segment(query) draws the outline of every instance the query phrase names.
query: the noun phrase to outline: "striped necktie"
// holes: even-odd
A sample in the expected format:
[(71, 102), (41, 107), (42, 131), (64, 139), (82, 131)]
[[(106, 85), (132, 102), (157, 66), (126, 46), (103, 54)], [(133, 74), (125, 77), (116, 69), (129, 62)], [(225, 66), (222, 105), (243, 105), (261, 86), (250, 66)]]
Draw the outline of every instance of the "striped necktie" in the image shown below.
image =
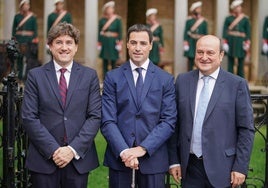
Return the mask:
[(61, 68), (60, 71), (61, 73), (59, 83), (59, 88), (62, 101), (62, 104), (64, 108), (66, 103), (67, 89), (67, 84), (64, 74), (67, 70), (66, 68)]

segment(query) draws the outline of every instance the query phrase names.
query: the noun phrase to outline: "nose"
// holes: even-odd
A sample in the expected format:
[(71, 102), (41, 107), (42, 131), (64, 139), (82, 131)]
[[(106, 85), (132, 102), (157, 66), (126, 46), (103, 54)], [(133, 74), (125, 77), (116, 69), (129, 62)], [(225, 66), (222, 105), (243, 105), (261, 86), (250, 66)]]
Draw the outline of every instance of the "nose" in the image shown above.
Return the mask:
[(141, 47), (140, 43), (139, 45), (138, 43), (135, 47), (136, 52), (137, 51), (140, 51)]

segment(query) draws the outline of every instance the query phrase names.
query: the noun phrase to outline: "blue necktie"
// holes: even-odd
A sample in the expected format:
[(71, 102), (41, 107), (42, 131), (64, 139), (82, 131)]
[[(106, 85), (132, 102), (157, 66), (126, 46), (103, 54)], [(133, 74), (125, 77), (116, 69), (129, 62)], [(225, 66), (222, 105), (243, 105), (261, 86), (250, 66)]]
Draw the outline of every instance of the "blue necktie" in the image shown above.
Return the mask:
[(198, 106), (197, 107), (196, 116), (193, 128), (192, 143), (192, 149), (194, 154), (198, 157), (202, 156), (202, 128), (204, 119), (209, 101), (210, 98), (209, 93), (209, 81), (210, 77), (208, 76), (203, 76), (202, 78), (204, 82), (204, 85), (201, 91), (199, 98)]
[(141, 98), (143, 86), (143, 78), (142, 73), (142, 69), (141, 67), (139, 68), (134, 69), (137, 71), (139, 75), (137, 79), (136, 86), (137, 100), (139, 107), (141, 103), (140, 98), (141, 100)]

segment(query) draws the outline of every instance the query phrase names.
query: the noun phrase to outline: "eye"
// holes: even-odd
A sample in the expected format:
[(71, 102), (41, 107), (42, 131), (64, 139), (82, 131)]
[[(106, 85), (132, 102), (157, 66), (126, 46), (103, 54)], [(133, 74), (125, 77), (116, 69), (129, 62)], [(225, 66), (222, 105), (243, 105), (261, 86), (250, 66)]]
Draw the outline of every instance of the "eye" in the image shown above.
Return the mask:
[(140, 42), (141, 46), (145, 46), (144, 47), (148, 45), (148, 42), (142, 41)]
[(203, 55), (205, 53), (202, 51), (197, 51), (198, 56), (199, 55)]
[(137, 45), (137, 42), (132, 40), (132, 41), (129, 42), (130, 44), (134, 46), (135, 45)]
[(213, 51), (209, 51), (206, 53), (210, 56), (215, 55), (215, 52)]
[(59, 40), (55, 41), (55, 43), (59, 45), (62, 44), (63, 44), (63, 42)]

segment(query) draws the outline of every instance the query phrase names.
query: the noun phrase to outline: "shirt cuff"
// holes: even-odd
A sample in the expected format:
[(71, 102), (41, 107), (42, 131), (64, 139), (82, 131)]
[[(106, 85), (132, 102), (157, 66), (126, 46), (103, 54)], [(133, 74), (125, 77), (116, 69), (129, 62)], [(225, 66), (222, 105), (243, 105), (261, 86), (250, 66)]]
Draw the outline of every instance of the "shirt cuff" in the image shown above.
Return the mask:
[(180, 167), (180, 164), (172, 164), (174, 165), (170, 165), (169, 168), (170, 169), (176, 167)]
[(81, 159), (80, 158), (80, 157), (76, 151), (70, 146), (68, 145), (67, 147), (71, 149), (74, 154), (74, 158), (77, 160)]
[(123, 150), (120, 152), (120, 156), (121, 158), (123, 154), (126, 150), (130, 149), (128, 148)]

